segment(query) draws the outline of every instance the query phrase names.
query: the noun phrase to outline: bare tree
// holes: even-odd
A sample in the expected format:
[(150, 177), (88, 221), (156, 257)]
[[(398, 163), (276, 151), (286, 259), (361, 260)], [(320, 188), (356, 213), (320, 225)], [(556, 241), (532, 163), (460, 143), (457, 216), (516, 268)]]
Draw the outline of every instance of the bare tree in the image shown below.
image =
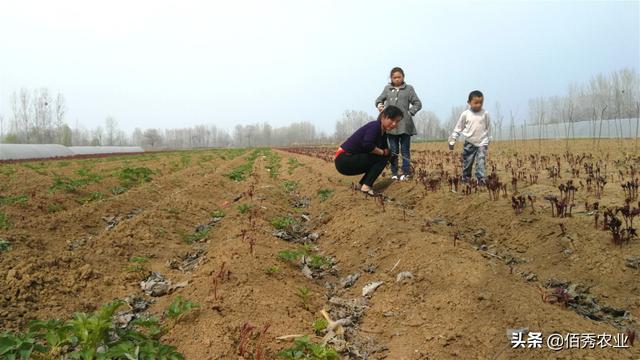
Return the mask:
[(335, 134), (336, 140), (341, 141), (345, 139), (367, 122), (375, 119), (370, 116), (365, 112), (352, 110), (348, 110), (344, 112), (342, 119), (341, 119), (336, 122), (336, 129)]
[(53, 123), (52, 112), (53, 104), (48, 89), (42, 88), (33, 92), (32, 111), (35, 125), (33, 129), (35, 134), (36, 141), (39, 143), (49, 143), (53, 142)]
[(112, 146), (114, 145), (115, 138), (118, 131), (118, 126), (117, 122), (114, 117), (110, 116), (108, 116), (105, 120), (105, 145)]
[(143, 136), (143, 144), (149, 146), (153, 148), (158, 146), (161, 145), (162, 138), (159, 131), (156, 129), (148, 129), (144, 131)]
[(498, 139), (502, 139), (502, 127), (504, 116), (502, 115), (501, 108), (499, 102), (495, 102), (495, 117), (493, 129), (497, 129), (498, 136), (497, 137)]
[(413, 118), (419, 137), (423, 139), (428, 139), (439, 138), (443, 137), (442, 133), (443, 133), (438, 116), (434, 112), (427, 110), (420, 110)]
[(563, 103), (563, 114), (562, 116), (565, 121), (562, 123), (567, 124), (565, 127), (566, 151), (568, 152), (570, 151), (569, 140), (569, 132), (571, 131), (573, 135), (572, 138), (575, 138), (575, 134), (573, 132), (573, 126), (574, 106), (571, 97), (567, 97)]
[(453, 131), (459, 119), (462, 112), (464, 112), (467, 107), (467, 105), (458, 105), (460, 106), (455, 106), (451, 108), (451, 110), (450, 114), (445, 123), (444, 128), (449, 132)]
[(20, 132), (21, 130), (24, 137), (24, 143), (30, 143), (31, 137), (30, 138), (31, 128), (31, 123), (29, 114), (30, 100), (30, 95), (26, 89), (22, 88), (19, 94), (18, 115), (19, 119), (18, 121), (22, 129), (18, 130)]
[(139, 128), (135, 128), (133, 132), (131, 137), (131, 141), (133, 145), (142, 145), (144, 140), (144, 136), (142, 130)]
[(60, 138), (60, 142), (59, 143), (66, 146), (72, 146), (73, 136), (73, 132), (70, 127), (66, 124), (63, 124), (58, 130)]
[(56, 142), (62, 144), (66, 144), (71, 142), (70, 137), (66, 137), (71, 133), (66, 130), (70, 130), (65, 123), (64, 119), (66, 111), (66, 107), (65, 100), (64, 96), (59, 92), (56, 97), (55, 104), (55, 122)]
[(545, 105), (546, 103), (544, 98), (540, 97), (541, 98), (536, 98), (529, 101), (530, 114), (530, 118), (534, 121), (534, 125), (537, 122), (538, 128), (539, 148), (541, 148), (541, 140), (543, 136), (542, 132), (545, 116)]
[(513, 111), (510, 110), (510, 124), (509, 135), (509, 139), (515, 146), (515, 142), (517, 138), (515, 123), (515, 116), (513, 112)]
[(603, 104), (602, 107), (600, 119), (600, 127), (599, 132), (597, 145), (600, 146), (600, 142), (602, 131), (603, 120), (605, 116), (605, 113), (607, 108), (607, 104)]
[(103, 143), (104, 132), (102, 128), (103, 127), (98, 126), (97, 128), (92, 131), (91, 137), (92, 137), (90, 145), (93, 146), (101, 146)]
[(636, 123), (635, 142), (635, 151), (637, 154), (638, 150), (638, 134), (640, 126), (640, 101), (637, 101), (636, 104)]

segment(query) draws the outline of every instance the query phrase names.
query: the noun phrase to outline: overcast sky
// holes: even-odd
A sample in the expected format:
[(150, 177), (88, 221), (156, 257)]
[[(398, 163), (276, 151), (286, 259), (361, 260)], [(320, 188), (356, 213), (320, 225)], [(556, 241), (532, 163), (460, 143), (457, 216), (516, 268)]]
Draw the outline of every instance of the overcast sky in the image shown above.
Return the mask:
[(520, 119), (528, 115), (527, 99), (563, 93), (570, 82), (585, 82), (598, 71), (606, 73), (626, 67), (640, 69), (640, 1), (470, 2), (438, 1), (239, 1), (50, 1), (5, 0), (0, 3), (0, 114), (10, 117), (9, 97), (14, 90), (46, 87), (67, 97), (69, 125), (74, 126), (76, 120), (90, 128), (103, 124), (105, 118), (112, 114), (124, 130), (153, 127), (168, 128), (212, 123), (231, 130), (233, 125), (267, 121), (276, 127), (303, 120), (311, 121), (321, 130), (333, 132), (335, 122), (347, 108), (375, 113), (374, 100), (388, 80), (388, 71), (394, 66), (404, 67), (407, 82), (414, 86), (424, 105), (445, 119), (453, 105), (464, 104), (469, 90), (483, 89), (489, 111), (498, 100), (505, 111), (516, 110)]

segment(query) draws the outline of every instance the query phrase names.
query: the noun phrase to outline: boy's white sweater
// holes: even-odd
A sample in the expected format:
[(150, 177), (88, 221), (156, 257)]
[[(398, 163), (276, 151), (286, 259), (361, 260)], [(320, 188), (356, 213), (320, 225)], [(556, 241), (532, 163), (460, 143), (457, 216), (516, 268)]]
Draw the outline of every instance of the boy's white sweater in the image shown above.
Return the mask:
[(489, 134), (490, 122), (489, 113), (483, 109), (478, 112), (474, 112), (467, 108), (461, 115), (449, 139), (449, 143), (453, 145), (458, 137), (461, 135), (465, 137), (465, 140), (476, 146), (485, 146), (489, 144), (490, 140)]

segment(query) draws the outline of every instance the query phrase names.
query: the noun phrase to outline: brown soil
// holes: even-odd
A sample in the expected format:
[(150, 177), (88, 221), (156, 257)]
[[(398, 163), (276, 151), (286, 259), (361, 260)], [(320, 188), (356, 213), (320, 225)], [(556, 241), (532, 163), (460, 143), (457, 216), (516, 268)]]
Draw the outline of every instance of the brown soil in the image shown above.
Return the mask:
[[(203, 307), (176, 324), (162, 340), (175, 345), (189, 359), (236, 359), (241, 328), (247, 321), (260, 329), (269, 324), (264, 342), (266, 359), (276, 358), (275, 353), (291, 344), (290, 340), (278, 341), (276, 337), (293, 334), (313, 334), (312, 324), (333, 295), (345, 299), (360, 299), (363, 286), (372, 280), (385, 282), (371, 296), (353, 339), (361, 350), (371, 350), (370, 359), (639, 359), (638, 344), (628, 349), (577, 350), (511, 349), (506, 329), (526, 327), (531, 331), (547, 333), (616, 333), (636, 327), (640, 309), (640, 271), (624, 265), (627, 257), (640, 257), (640, 238), (618, 247), (612, 244), (609, 233), (594, 227), (594, 219), (584, 209), (584, 203), (598, 200), (584, 189), (577, 191), (573, 217), (554, 218), (544, 195), (559, 195), (557, 185), (572, 177), (565, 162), (556, 185), (542, 170), (537, 184), (518, 183), (518, 192), (537, 196), (535, 215), (528, 207), (517, 216), (511, 208), (512, 189), (509, 180), (508, 197), (492, 201), (485, 190), (469, 195), (448, 192), (446, 183), (434, 193), (417, 182), (390, 183), (382, 178), (377, 185), (389, 199), (384, 206), (349, 189), (353, 179), (337, 174), (333, 164), (317, 158), (277, 151), (282, 158), (277, 178), (269, 176), (266, 157), (257, 157), (252, 176), (236, 183), (224, 175), (245, 162), (247, 154), (228, 160), (211, 151), (192, 152), (189, 164), (181, 162), (184, 153), (155, 154), (151, 156), (72, 161), (58, 168), (55, 162), (37, 162), (38, 172), (21, 164), (0, 165), (0, 196), (30, 195), (27, 203), (0, 206), (11, 222), (9, 229), (0, 230), (0, 238), (12, 241), (12, 249), (0, 254), (0, 328), (21, 329), (30, 318), (66, 318), (76, 311), (91, 311), (101, 304), (130, 295), (143, 296), (138, 283), (152, 271), (158, 271), (175, 283), (188, 280), (188, 285), (168, 295), (155, 298), (149, 313), (160, 315), (176, 294), (197, 302)], [(305, 224), (306, 230), (319, 233), (318, 252), (336, 259), (335, 274), (312, 280), (305, 277), (299, 267), (278, 259), (278, 251), (300, 247), (274, 236), (271, 221), (275, 217), (289, 215)], [(599, 305), (626, 311), (626, 316), (603, 316), (598, 322), (578, 313), (573, 307), (543, 301), (540, 291), (552, 292), (546, 285), (550, 279), (578, 285), (582, 295), (596, 299)], [(105, 179), (83, 187), (78, 194), (47, 190), (52, 182), (51, 171), (74, 177), (74, 170), (89, 165)], [(146, 166), (154, 171), (153, 180), (113, 196), (108, 190), (120, 183), (116, 175), (123, 166)], [(503, 166), (517, 150), (519, 157), (538, 152), (538, 143), (498, 144), (490, 148), (490, 160), (497, 164), (501, 180), (510, 179)], [(591, 152), (604, 160), (609, 152), (607, 173), (618, 174), (613, 161), (623, 157), (612, 140), (599, 152), (588, 142), (571, 143), (573, 153)], [(421, 160), (423, 169), (433, 170), (443, 144), (421, 144), (414, 146), (414, 159)], [(187, 244), (183, 235), (192, 233), (197, 225), (210, 223), (212, 210), (222, 209), (227, 215), (213, 226), (204, 241)], [(168, 268), (167, 262), (199, 249), (204, 251), (197, 268), (187, 271)], [(599, 200), (603, 206), (623, 206), (624, 195), (615, 175)], [(358, 272), (360, 277), (350, 289), (330, 288), (345, 276)], [(563, 154), (565, 142), (542, 142), (543, 154)], [(143, 270), (129, 272), (133, 255), (150, 257)], [(215, 300), (213, 280), (223, 266), (231, 272), (229, 278), (218, 282)], [(311, 293), (307, 311), (296, 292), (305, 286)], [(256, 331), (247, 344), (246, 358), (252, 360), (257, 341)], [(93, 191), (106, 193), (103, 200), (78, 203)], [(288, 192), (282, 184), (286, 180), (299, 182), (298, 191)], [(396, 284), (397, 273), (411, 271), (413, 278)], [(120, 221), (109, 231), (103, 218), (112, 216)], [(255, 210), (241, 215), (239, 204), (251, 204)], [(307, 207), (295, 208), (292, 204), (308, 197)], [(62, 211), (49, 212), (52, 202), (62, 205)], [(444, 170), (454, 171), (454, 161), (444, 163)], [(323, 202), (319, 190), (333, 190)], [(289, 158), (297, 159), (303, 166), (292, 167)], [(254, 252), (250, 253), (250, 238), (255, 239)], [(299, 220), (305, 212), (311, 221)], [(562, 236), (560, 222), (567, 228)], [(253, 183), (253, 197), (247, 194)], [(454, 245), (453, 233), (460, 233)], [(265, 269), (279, 269), (270, 275)]]

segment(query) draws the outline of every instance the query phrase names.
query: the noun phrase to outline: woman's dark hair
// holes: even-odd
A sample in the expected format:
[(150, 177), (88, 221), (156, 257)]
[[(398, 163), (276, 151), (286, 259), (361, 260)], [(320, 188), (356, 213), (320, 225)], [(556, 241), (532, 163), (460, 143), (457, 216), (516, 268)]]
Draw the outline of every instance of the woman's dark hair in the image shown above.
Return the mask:
[(393, 69), (392, 67), (390, 74), (390, 78), (392, 77), (395, 72), (400, 72), (404, 78), (405, 75), (403, 71), (400, 67), (394, 67)]
[(473, 98), (482, 97), (483, 97), (483, 93), (482, 92), (478, 90), (473, 90), (475, 91), (470, 92), (468, 98), (468, 102), (470, 102)]
[(380, 116), (385, 116), (389, 118), (395, 118), (399, 117), (402, 118), (403, 114), (402, 110), (398, 107), (393, 105), (388, 105), (390, 106), (385, 107), (383, 111), (381, 112)]

